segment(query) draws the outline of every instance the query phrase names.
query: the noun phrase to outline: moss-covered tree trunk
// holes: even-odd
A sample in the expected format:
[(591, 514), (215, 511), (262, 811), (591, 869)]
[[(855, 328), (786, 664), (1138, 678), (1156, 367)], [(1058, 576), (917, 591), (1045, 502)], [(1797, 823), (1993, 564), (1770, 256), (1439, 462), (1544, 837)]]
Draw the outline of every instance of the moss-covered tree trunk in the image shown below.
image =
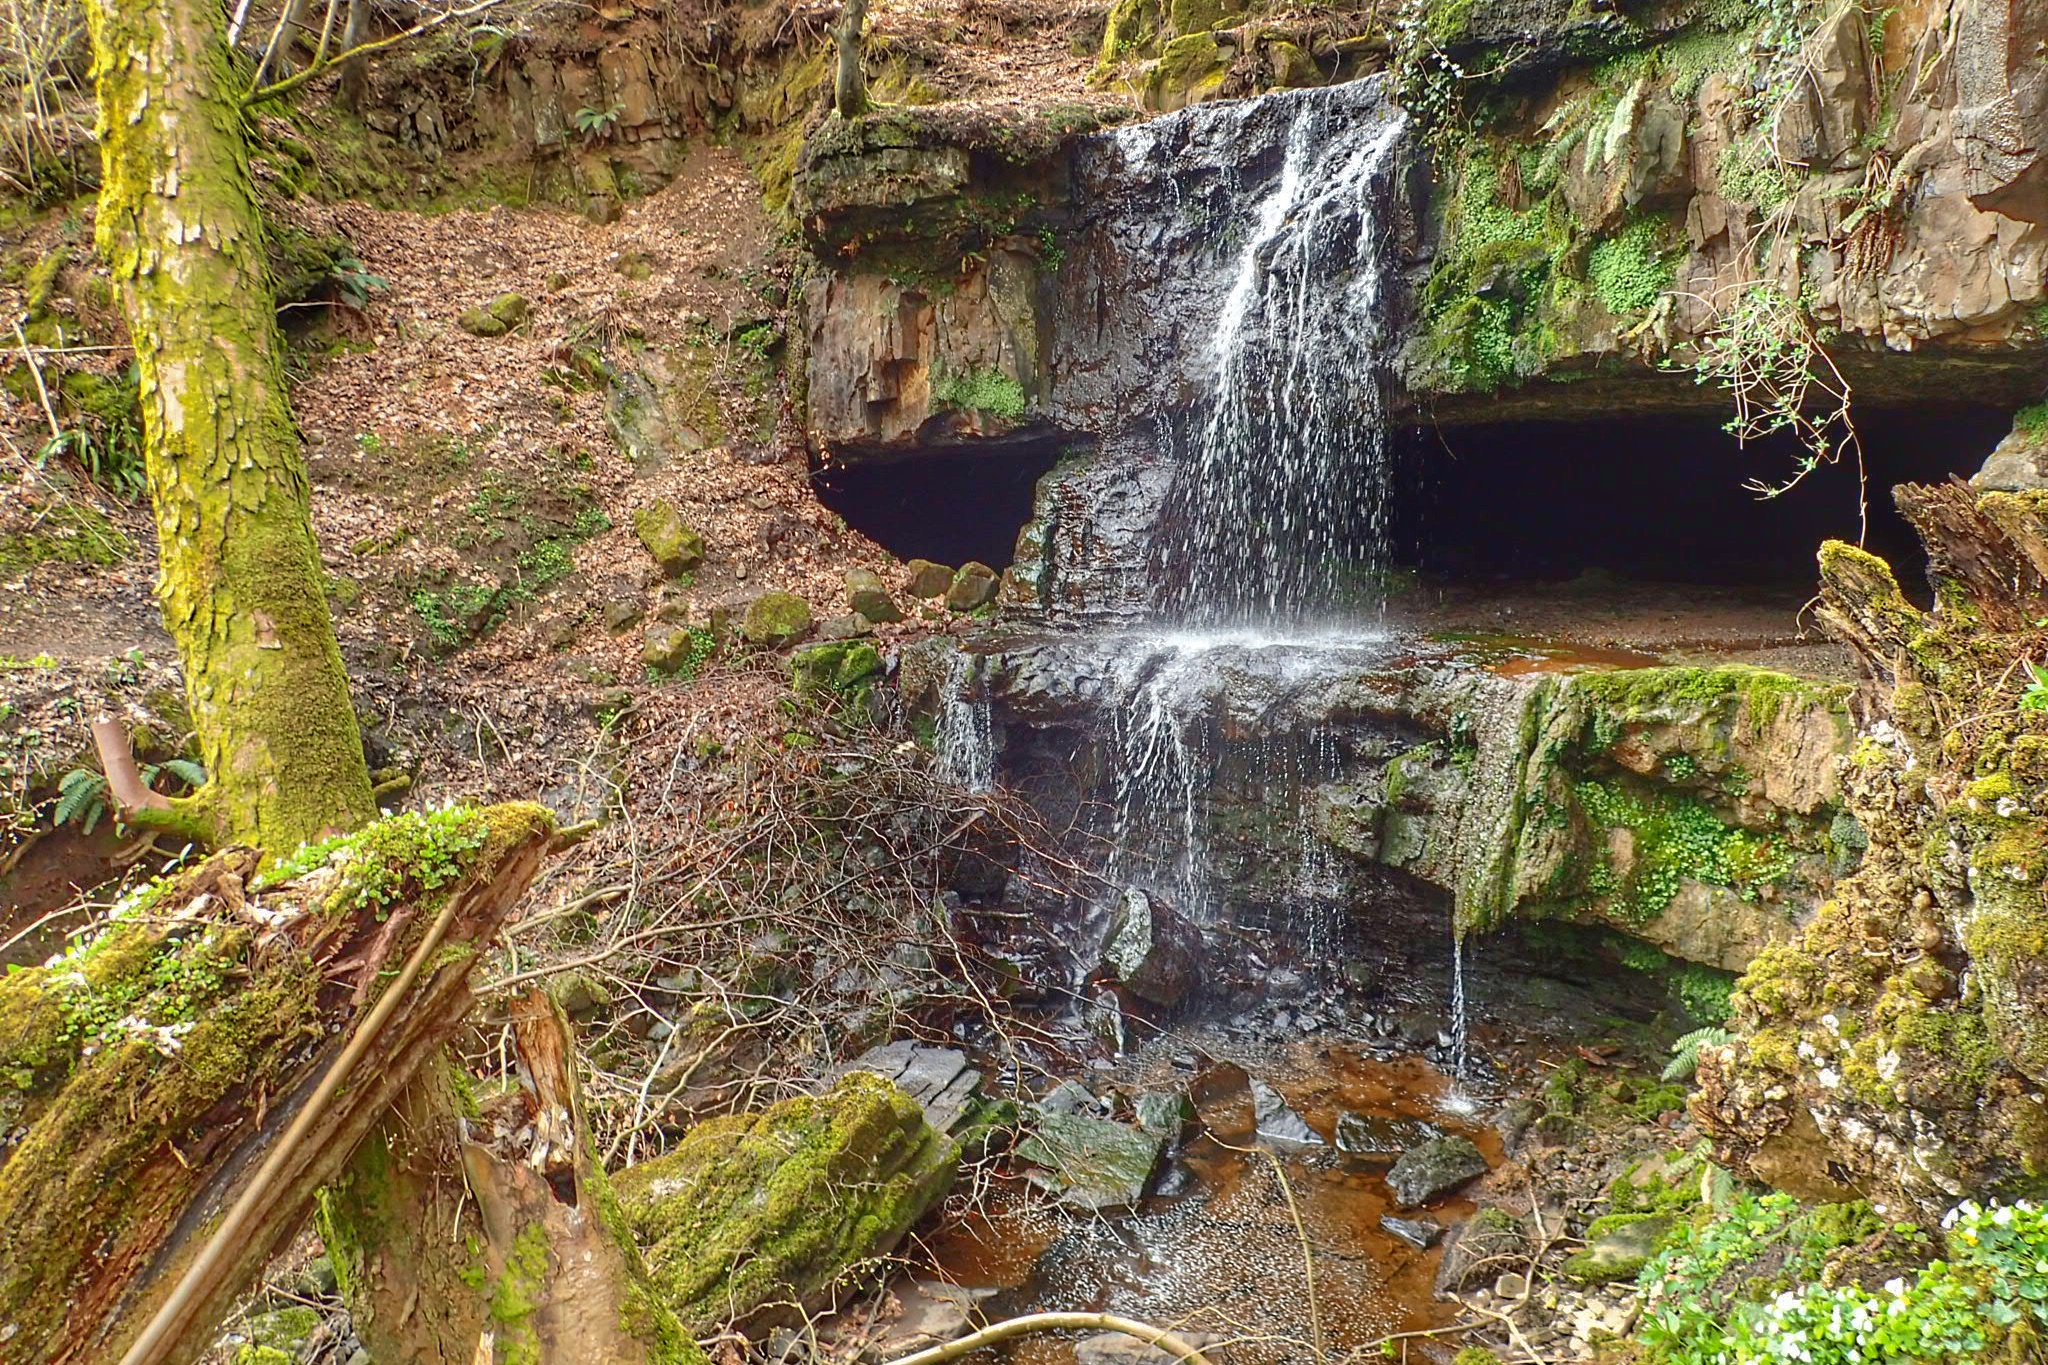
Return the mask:
[(138, 812), (145, 822), (173, 824), (208, 841), (247, 843), (274, 855), (373, 819), (376, 812), (310, 524), (308, 484), (285, 387), (275, 309), (221, 6), (213, 0), (88, 0), (98, 86), (103, 173), (96, 234), (121, 292), (140, 371), (146, 466), (158, 528), (163, 618), (180, 651), (207, 784), (168, 812)]
[(842, 118), (853, 119), (869, 111), (870, 105), (863, 66), (863, 31), (869, 0), (845, 0), (841, 16), (833, 31), (836, 53), (834, 108)]
[[(98, 941), (48, 966), (0, 977), (0, 1360), (43, 1365), (116, 1362), (168, 1303), (163, 1345), (146, 1356), (152, 1364), (191, 1361), (208, 1347), (233, 1301), (304, 1224), (317, 1188), (336, 1177), (357, 1145), (457, 1030), (471, 1003), (469, 972), (525, 890), (550, 844), (554, 821), (542, 807), (520, 805), (396, 818), (365, 830), (304, 876), (269, 887), (254, 877), (255, 853), (231, 849), (127, 909)], [(320, 1080), (416, 951), (422, 966), (341, 1087), (321, 1102)], [(277, 1177), (218, 1261), (201, 1254), (262, 1163), (282, 1152)]]

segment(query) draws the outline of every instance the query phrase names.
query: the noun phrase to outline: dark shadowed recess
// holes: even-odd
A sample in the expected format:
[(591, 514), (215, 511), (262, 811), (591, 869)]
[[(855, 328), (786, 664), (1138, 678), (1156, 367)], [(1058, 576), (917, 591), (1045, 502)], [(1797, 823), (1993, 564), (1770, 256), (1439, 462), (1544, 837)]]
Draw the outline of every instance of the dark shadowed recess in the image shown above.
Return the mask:
[(1053, 467), (1061, 451), (1060, 443), (1046, 440), (978, 450), (951, 449), (886, 461), (867, 460), (819, 469), (811, 480), (821, 501), (854, 528), (900, 559), (923, 558), (954, 566), (973, 560), (1001, 570), (1012, 562), (1016, 535), (1031, 515), (1036, 482)]
[[(1743, 486), (1751, 480), (1780, 485), (1795, 471), (1796, 442), (1781, 436), (1739, 445), (1714, 416), (1662, 416), (1409, 428), (1400, 441), (1391, 539), (1397, 561), (1429, 573), (1463, 577), (1563, 581), (1591, 571), (1629, 579), (1703, 585), (1810, 585), (1815, 579), (1815, 552), (1823, 538), (1858, 538), (1858, 477), (1851, 461), (1820, 467), (1780, 497), (1762, 498)], [(1922, 575), (1917, 541), (1894, 508), (1889, 489), (1900, 482), (1933, 482), (1974, 472), (2011, 424), (2010, 410), (1973, 405), (1924, 405), (1903, 409), (1871, 409), (1859, 415), (1869, 490), (1868, 548), (1892, 561), (1907, 580)]]

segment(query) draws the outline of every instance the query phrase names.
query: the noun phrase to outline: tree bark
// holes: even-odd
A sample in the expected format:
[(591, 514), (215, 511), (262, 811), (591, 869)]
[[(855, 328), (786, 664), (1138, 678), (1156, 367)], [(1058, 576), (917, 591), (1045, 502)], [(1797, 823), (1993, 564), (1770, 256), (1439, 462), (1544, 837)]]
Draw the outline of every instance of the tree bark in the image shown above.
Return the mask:
[(464, 1117), (446, 1067), (422, 1076), (362, 1147), (347, 1175), (322, 1195), (320, 1229), (347, 1293), (357, 1334), (380, 1365), (467, 1365), (476, 1360), (514, 1360), (541, 1365), (682, 1365), (702, 1359), (674, 1315), (659, 1303), (585, 1134), (574, 1074), (573, 1045), (566, 1022), (545, 992), (537, 989), (511, 1003), (512, 1025), (522, 1084), (518, 1092), (493, 1098)]
[(837, 55), (835, 87), (835, 110), (843, 118), (852, 119), (866, 113), (870, 107), (862, 62), (863, 52), (863, 29), (869, 0), (845, 0), (840, 20), (833, 31)]
[[(0, 977), (0, 1260), (0, 1357), (36, 1365), (85, 1365), (118, 1360), (168, 1301), (182, 1302), (151, 1360), (176, 1365), (200, 1356), (236, 1298), (304, 1223), (317, 1187), (336, 1177), (359, 1142), (458, 1028), (471, 1003), (469, 972), (529, 883), (553, 838), (553, 819), (539, 806), (505, 806), (448, 816), (406, 817), (369, 831), (349, 851), (298, 880), (267, 888), (254, 879), (255, 851), (229, 849), (127, 911), (97, 943), (49, 966)], [(321, 1079), (370, 1009), (387, 966), (406, 959), (445, 915), (446, 933), (343, 1087), (315, 1105)], [(173, 1296), (258, 1168), (304, 1111), (308, 1120), (254, 1218), (185, 1297)]]
[(87, 10), (95, 49), (103, 171), (96, 236), (122, 295), (141, 376), (144, 454), (158, 529), (163, 619), (181, 654), (187, 695), (208, 782), (167, 811), (137, 811), (137, 821), (218, 843), (246, 843), (272, 856), (373, 819), (376, 810), (310, 524), (308, 483), (286, 394), (274, 300), (219, 4), (211, 0), (90, 0)]
[[(341, 63), (337, 97), (342, 106), (352, 111), (360, 111), (367, 94), (368, 61), (365, 56), (356, 56)], [(345, 53), (369, 41), (370, 0), (347, 0), (348, 7), (341, 48)]]

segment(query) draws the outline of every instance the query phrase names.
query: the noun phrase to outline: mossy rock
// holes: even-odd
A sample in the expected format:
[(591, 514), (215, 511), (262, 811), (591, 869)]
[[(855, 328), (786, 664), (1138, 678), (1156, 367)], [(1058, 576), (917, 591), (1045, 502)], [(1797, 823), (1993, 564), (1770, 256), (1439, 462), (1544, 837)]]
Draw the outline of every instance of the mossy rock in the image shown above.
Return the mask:
[(1227, 18), (1243, 13), (1244, 5), (1233, 0), (1169, 0), (1168, 20), (1173, 32), (1179, 35), (1202, 33), (1214, 28)]
[(1145, 75), (1143, 91), (1145, 107), (1164, 112), (1171, 112), (1214, 97), (1221, 91), (1235, 48), (1227, 48), (1213, 34), (1202, 32), (1183, 35), (1167, 43), (1159, 58)]
[(882, 674), (884, 662), (874, 644), (859, 640), (842, 640), (806, 647), (791, 658), (792, 684), (800, 692), (834, 691), (848, 694)]
[(523, 295), (508, 292), (495, 297), (486, 304), (463, 312), (458, 319), (458, 325), (465, 331), (480, 337), (495, 337), (504, 335), (525, 320), (530, 310), (529, 302)]
[(796, 595), (782, 591), (770, 591), (756, 598), (747, 608), (739, 631), (746, 641), (759, 647), (775, 649), (784, 648), (799, 642), (811, 633), (814, 623), (808, 603)]
[(888, 591), (879, 574), (869, 569), (855, 568), (847, 572), (846, 579), (850, 609), (873, 623), (894, 623), (904, 620), (904, 614)]
[(932, 1129), (915, 1100), (881, 1076), (856, 1071), (825, 1095), (787, 1100), (762, 1113), (714, 1120), (694, 1128), (672, 1152), (622, 1172), (613, 1182), (624, 1221), (643, 1250), (657, 1290), (688, 1331), (699, 1334), (731, 1321), (757, 1333), (794, 1314), (796, 1304), (819, 1304), (846, 1270), (888, 1252), (953, 1183), (959, 1147)]
[(667, 499), (661, 499), (635, 513), (634, 521), (636, 533), (650, 555), (666, 574), (674, 578), (693, 571), (703, 564), (707, 546), (702, 535), (684, 521), (674, 503)]
[(1595, 1220), (1587, 1229), (1585, 1247), (1566, 1260), (1562, 1270), (1569, 1279), (1586, 1284), (1608, 1283), (1634, 1279), (1648, 1260), (1664, 1247), (1678, 1227), (1678, 1220), (1669, 1214), (1614, 1214)]
[(957, 572), (945, 595), (945, 606), (955, 612), (973, 611), (994, 601), (1000, 591), (1001, 579), (991, 567), (971, 560)]
[(952, 586), (957, 572), (952, 567), (923, 559), (912, 559), (905, 565), (905, 590), (913, 597), (929, 600), (943, 597)]

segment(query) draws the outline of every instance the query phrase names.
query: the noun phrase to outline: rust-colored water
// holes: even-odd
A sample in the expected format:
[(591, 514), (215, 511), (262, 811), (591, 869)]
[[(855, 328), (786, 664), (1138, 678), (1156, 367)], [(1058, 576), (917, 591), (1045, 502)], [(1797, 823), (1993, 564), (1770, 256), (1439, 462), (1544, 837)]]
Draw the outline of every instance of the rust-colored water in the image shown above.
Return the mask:
[[(957, 1228), (928, 1248), (939, 1276), (957, 1283), (1006, 1291), (986, 1306), (1003, 1314), (1037, 1310), (1103, 1310), (1236, 1339), (1228, 1358), (1244, 1365), (1294, 1365), (1315, 1359), (1314, 1337), (1332, 1357), (1391, 1333), (1443, 1325), (1450, 1315), (1431, 1298), (1438, 1252), (1417, 1250), (1380, 1229), (1381, 1215), (1394, 1213), (1381, 1166), (1363, 1163), (1327, 1147), (1276, 1155), (1252, 1147), (1250, 1099), (1232, 1070), (1206, 1068), (1200, 1119), (1190, 1131), (1183, 1158), (1196, 1183), (1178, 1199), (1150, 1199), (1134, 1213), (1099, 1218), (1050, 1208), (1012, 1190), (990, 1212)], [(1495, 1134), (1448, 1113), (1446, 1080), (1419, 1058), (1377, 1060), (1351, 1048), (1308, 1040), (1241, 1056), (1211, 1048), (1277, 1088), (1326, 1140), (1342, 1110), (1431, 1121), (1448, 1132), (1464, 1132), (1496, 1163), (1501, 1157)], [(1073, 1365), (1072, 1343), (1043, 1335), (973, 1357), (983, 1365)], [(1191, 1076), (1168, 1065), (1172, 1039), (1130, 1063), (1114, 1080), (1126, 1091), (1189, 1085)], [(1472, 1205), (1454, 1199), (1422, 1213), (1448, 1226), (1470, 1215)], [(1302, 1234), (1313, 1255), (1316, 1309), (1312, 1314)], [(1282, 1179), (1299, 1209), (1299, 1228)]]

